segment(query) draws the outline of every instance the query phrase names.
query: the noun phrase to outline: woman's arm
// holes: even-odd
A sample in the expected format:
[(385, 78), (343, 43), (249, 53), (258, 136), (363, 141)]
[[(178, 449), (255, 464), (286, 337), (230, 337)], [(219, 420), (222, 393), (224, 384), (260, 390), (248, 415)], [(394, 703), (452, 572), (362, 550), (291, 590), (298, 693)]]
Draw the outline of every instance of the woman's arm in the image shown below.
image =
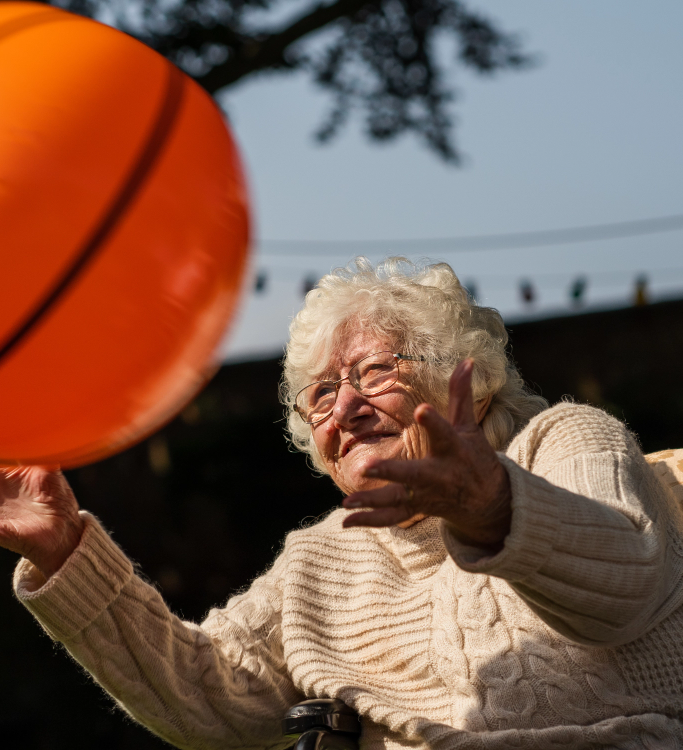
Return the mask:
[(507, 580), (528, 605), (553, 628), (579, 643), (615, 646), (639, 637), (683, 603), (683, 558), (679, 539), (683, 538), (683, 516), (677, 503), (659, 483), (625, 426), (598, 409), (563, 403), (536, 416), (511, 445), (506, 455), (494, 453), (474, 417), (471, 387), (471, 362), (464, 360), (451, 377), (449, 407), (446, 419), (425, 403), (416, 408), (415, 420), (428, 431), (430, 448), (426, 458), (406, 461), (395, 460), (369, 463), (365, 474), (389, 481), (382, 488), (351, 494), (343, 503), (348, 508), (369, 508), (346, 518), (345, 525), (382, 526), (399, 523), (420, 514), (443, 518), (444, 540), (456, 563), (470, 572), (490, 574)]
[[(284, 561), (281, 557), (270, 572), (255, 581), (247, 594), (233, 598), (223, 610), (213, 610), (202, 625), (183, 622), (170, 612), (158, 592), (135, 575), (132, 564), (91, 515), (82, 512), (74, 520), (68, 512), (68, 526), (80, 525), (79, 542), (53, 574), (48, 577), (48, 555), (36, 555), (43, 563), (41, 569), (24, 557), (15, 572), (15, 593), (53, 638), (60, 641), (129, 714), (172, 744), (182, 748), (274, 748), (286, 746), (281, 737), (280, 719), (288, 707), (302, 699), (287, 675), (282, 650), (280, 631), (281, 603), (280, 576)], [(26, 537), (26, 529), (51, 524), (35, 519), (29, 524), (30, 491), (17, 513), (16, 487), (10, 487), (0, 518), (17, 539), (17, 517), (25, 518), (19, 537)], [(53, 475), (54, 486), (68, 487), (62, 477)], [(60, 518), (41, 509), (40, 516)], [(63, 544), (52, 545), (62, 556)], [(53, 528), (52, 539), (63, 537)]]
[(468, 571), (502, 577), (548, 625), (575, 641), (594, 645), (615, 646), (637, 639), (683, 603), (681, 544), (674, 541), (683, 534), (683, 516), (677, 503), (656, 478), (624, 424), (591, 407), (562, 404), (537, 416), (500, 458), (510, 478), (512, 495), (512, 525), (501, 552), (493, 555), (484, 550), (464, 547), (444, 526), (444, 540), (457, 563)]

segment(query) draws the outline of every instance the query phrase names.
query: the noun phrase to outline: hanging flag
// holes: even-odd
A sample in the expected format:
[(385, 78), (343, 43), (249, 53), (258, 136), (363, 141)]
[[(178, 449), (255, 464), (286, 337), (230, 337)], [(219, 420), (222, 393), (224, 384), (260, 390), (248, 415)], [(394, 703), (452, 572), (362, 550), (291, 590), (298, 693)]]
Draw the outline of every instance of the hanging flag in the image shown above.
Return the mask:
[(586, 276), (578, 276), (571, 285), (569, 290), (570, 302), (577, 307), (583, 304), (588, 282)]
[(254, 286), (254, 291), (257, 293), (264, 293), (266, 290), (268, 282), (267, 274), (265, 270), (258, 272), (255, 279)]
[(648, 277), (644, 274), (637, 277), (635, 282), (634, 305), (640, 307), (647, 305), (649, 302)]
[(477, 303), (478, 299), (478, 291), (477, 286), (474, 280), (469, 280), (462, 286), (465, 290), (470, 298), (472, 302)]
[(302, 296), (306, 297), (306, 294), (315, 288), (318, 280), (316, 276), (309, 274), (304, 278), (302, 286)]
[(532, 284), (529, 280), (522, 280), (519, 287), (521, 298), (525, 304), (532, 304), (535, 300), (536, 295), (535, 290)]

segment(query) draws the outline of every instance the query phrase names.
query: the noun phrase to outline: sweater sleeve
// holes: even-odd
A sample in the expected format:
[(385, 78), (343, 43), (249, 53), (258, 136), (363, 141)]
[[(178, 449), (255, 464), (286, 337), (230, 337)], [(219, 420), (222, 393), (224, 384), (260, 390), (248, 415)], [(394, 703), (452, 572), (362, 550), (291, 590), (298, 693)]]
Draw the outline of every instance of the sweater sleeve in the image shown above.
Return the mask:
[(135, 575), (132, 564), (92, 516), (85, 514), (86, 526), (81, 543), (57, 574), (46, 581), (26, 559), (19, 562), (14, 579), (16, 595), (33, 614), (51, 637), (62, 642), (68, 651), (131, 716), (176, 747), (209, 750), (236, 748), (282, 748), (291, 743), (281, 738), (280, 720), (289, 706), (303, 699), (294, 687), (286, 671), (281, 638), (281, 589), (282, 555), (268, 573), (255, 580), (247, 593), (232, 598), (224, 609), (213, 609), (201, 625), (182, 621), (171, 613), (158, 592)]
[(510, 477), (512, 492), (512, 526), (501, 553), (489, 556), (482, 550), (461, 545), (445, 526), (443, 530), (444, 541), (456, 563), (466, 571), (502, 577), (541, 619), (571, 640), (590, 645), (615, 646), (634, 640), (655, 626), (683, 603), (683, 515), (674, 497), (657, 479), (624, 425), (595, 408), (563, 404), (536, 417), (500, 458)]

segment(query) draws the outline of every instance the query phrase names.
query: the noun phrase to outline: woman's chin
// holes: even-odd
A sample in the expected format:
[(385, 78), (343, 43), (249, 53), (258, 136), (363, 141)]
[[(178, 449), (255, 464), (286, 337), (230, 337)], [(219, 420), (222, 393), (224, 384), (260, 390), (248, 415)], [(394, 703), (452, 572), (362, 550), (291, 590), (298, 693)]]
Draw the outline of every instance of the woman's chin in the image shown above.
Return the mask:
[(364, 473), (367, 467), (379, 460), (387, 460), (401, 457), (396, 445), (396, 441), (391, 441), (394, 445), (383, 445), (384, 450), (369, 450), (370, 447), (376, 448), (378, 446), (360, 446), (354, 449), (341, 460), (338, 466), (339, 470), (339, 477), (342, 481), (343, 487), (348, 493), (375, 489), (387, 484), (386, 480), (366, 477)]

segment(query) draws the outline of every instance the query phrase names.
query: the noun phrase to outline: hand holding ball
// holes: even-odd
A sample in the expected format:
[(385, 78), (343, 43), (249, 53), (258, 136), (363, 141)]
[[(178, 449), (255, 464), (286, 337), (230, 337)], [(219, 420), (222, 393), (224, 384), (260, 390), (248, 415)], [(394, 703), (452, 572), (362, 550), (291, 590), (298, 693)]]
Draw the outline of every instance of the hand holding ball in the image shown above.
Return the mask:
[(110, 455), (152, 432), (184, 405), (205, 382), (214, 364), (212, 358), (239, 295), (248, 248), (248, 212), (244, 182), (237, 152), (217, 106), (205, 91), (157, 53), (126, 35), (104, 25), (40, 4), (0, 2), (0, 321), (0, 464), (35, 463), (75, 466)]

